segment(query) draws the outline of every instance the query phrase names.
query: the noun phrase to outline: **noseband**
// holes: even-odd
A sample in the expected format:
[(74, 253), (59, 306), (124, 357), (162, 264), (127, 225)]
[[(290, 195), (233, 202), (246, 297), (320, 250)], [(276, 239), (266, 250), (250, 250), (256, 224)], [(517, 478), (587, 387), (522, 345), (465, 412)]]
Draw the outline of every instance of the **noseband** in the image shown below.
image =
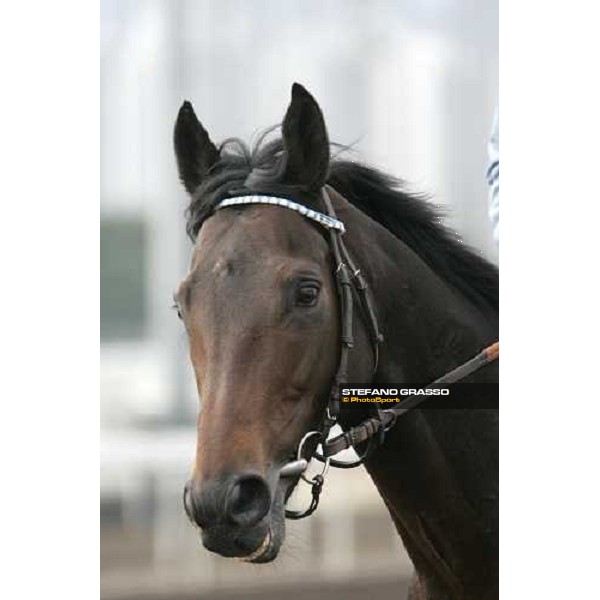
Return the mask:
[[(311, 486), (312, 497), (311, 504), (303, 511), (285, 510), (286, 518), (300, 519), (311, 515), (317, 508), (326, 472), (330, 466), (349, 469), (361, 465), (377, 445), (382, 444), (386, 433), (395, 425), (398, 417), (420, 404), (426, 397), (422, 395), (409, 396), (390, 408), (384, 409), (374, 403), (369, 406), (372, 416), (333, 439), (328, 439), (331, 428), (337, 423), (340, 411), (339, 385), (347, 382), (349, 352), (355, 347), (354, 328), (354, 306), (356, 298), (369, 333), (372, 351), (371, 382), (374, 378), (378, 367), (379, 355), (379, 346), (383, 341), (366, 280), (351, 258), (342, 237), (346, 230), (344, 224), (338, 219), (329, 195), (327, 185), (320, 190), (326, 214), (314, 210), (288, 199), (262, 195), (252, 195), (232, 197), (222, 201), (216, 206), (215, 210), (231, 206), (254, 204), (266, 204), (280, 206), (290, 209), (317, 223), (328, 230), (331, 248), (335, 264), (334, 273), (340, 304), (341, 332), (341, 347), (338, 367), (331, 386), (324, 417), (318, 430), (310, 431), (303, 437), (297, 449), (296, 458), (281, 468), (279, 477), (286, 478), (300, 477)], [(468, 361), (429, 384), (426, 388), (456, 383), (499, 357), (499, 347), (497, 342)], [(368, 444), (357, 460), (350, 462), (337, 460), (332, 456), (364, 442)], [(310, 480), (304, 474), (312, 457), (323, 463), (323, 469)], [(323, 453), (316, 452), (318, 445), (322, 445)]]

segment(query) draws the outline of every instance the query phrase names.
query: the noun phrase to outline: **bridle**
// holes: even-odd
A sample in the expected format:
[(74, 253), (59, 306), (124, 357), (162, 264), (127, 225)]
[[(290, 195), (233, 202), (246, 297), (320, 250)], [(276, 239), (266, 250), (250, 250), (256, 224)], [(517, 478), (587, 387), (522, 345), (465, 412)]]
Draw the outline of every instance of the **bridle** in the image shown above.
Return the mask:
[[(384, 442), (385, 435), (396, 423), (399, 417), (417, 406), (428, 397), (423, 395), (411, 395), (391, 407), (384, 409), (375, 404), (369, 404), (371, 416), (338, 436), (328, 440), (329, 432), (338, 421), (340, 410), (340, 385), (347, 382), (349, 353), (355, 347), (354, 325), (355, 300), (358, 299), (359, 307), (368, 330), (372, 351), (371, 382), (375, 377), (379, 359), (379, 347), (383, 340), (366, 280), (351, 258), (343, 239), (346, 226), (337, 218), (328, 190), (336, 191), (326, 185), (320, 191), (326, 213), (318, 212), (292, 200), (273, 196), (255, 195), (234, 196), (220, 202), (214, 209), (251, 204), (264, 204), (281, 206), (297, 212), (327, 229), (334, 262), (334, 275), (340, 303), (341, 334), (340, 338), (341, 346), (338, 366), (332, 382), (324, 416), (318, 429), (307, 432), (299, 443), (295, 458), (280, 469), (280, 477), (285, 478), (299, 477), (311, 486), (312, 499), (308, 508), (302, 511), (284, 510), (288, 519), (300, 519), (311, 515), (317, 508), (325, 477), (329, 466), (347, 469), (361, 465), (377, 446)], [(429, 388), (458, 382), (499, 358), (499, 343), (495, 342), (472, 358), (424, 387)], [(367, 446), (357, 460), (349, 462), (333, 458), (336, 454), (365, 442)], [(309, 480), (304, 474), (312, 457), (323, 463), (322, 471)], [(322, 454), (317, 451), (318, 445), (322, 446)]]

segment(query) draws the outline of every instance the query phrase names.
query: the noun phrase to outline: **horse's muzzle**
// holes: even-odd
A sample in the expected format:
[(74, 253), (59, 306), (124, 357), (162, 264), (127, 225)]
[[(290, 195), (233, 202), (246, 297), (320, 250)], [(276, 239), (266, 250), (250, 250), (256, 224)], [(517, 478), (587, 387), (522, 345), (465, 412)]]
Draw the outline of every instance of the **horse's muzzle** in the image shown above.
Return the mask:
[(253, 473), (229, 475), (216, 481), (207, 483), (200, 486), (193, 480), (188, 481), (184, 490), (184, 507), (188, 516), (202, 531), (202, 541), (206, 548), (223, 556), (234, 557), (244, 557), (254, 554), (269, 536), (269, 526), (266, 518), (271, 507), (271, 495), (266, 479)]

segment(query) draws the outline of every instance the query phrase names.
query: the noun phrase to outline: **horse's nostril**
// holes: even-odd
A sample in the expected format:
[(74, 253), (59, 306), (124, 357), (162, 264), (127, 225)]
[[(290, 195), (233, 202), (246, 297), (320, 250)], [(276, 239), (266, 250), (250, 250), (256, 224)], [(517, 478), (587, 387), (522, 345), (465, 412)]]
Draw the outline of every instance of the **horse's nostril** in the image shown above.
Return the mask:
[(262, 477), (254, 475), (247, 475), (240, 477), (234, 482), (229, 491), (227, 502), (227, 515), (231, 521), (241, 526), (252, 526), (259, 522), (268, 512), (270, 508), (270, 491), (267, 483)]
[(228, 523), (240, 526), (250, 527), (256, 524), (269, 512), (271, 500), (268, 484), (263, 478), (254, 474), (247, 475), (233, 475), (204, 485), (200, 488), (198, 483), (191, 480), (186, 483), (183, 494), (183, 500), (185, 511), (190, 520), (203, 530)]

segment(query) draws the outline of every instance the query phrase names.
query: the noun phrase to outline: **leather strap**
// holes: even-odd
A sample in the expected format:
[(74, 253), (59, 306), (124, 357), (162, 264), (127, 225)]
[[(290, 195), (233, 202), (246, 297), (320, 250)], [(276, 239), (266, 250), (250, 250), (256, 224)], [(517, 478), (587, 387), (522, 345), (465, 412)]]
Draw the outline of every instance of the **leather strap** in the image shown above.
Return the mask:
[[(372, 376), (374, 376), (378, 365), (379, 344), (383, 340), (383, 336), (379, 333), (379, 328), (368, 290), (367, 282), (354, 264), (343, 241), (343, 231), (331, 228), (329, 230), (330, 241), (335, 267), (335, 279), (340, 301), (341, 336), (341, 347), (338, 368), (334, 377), (330, 391), (326, 414), (321, 430), (325, 441), (330, 429), (337, 420), (340, 410), (339, 386), (347, 381), (347, 375), (349, 352), (355, 346), (354, 327), (354, 293), (360, 300), (360, 305), (365, 315), (372, 342), (373, 354)], [(338, 220), (329, 195), (329, 190), (336, 191), (326, 185), (321, 191), (326, 213), (333, 220)], [(337, 461), (333, 461), (333, 466), (339, 466)]]

